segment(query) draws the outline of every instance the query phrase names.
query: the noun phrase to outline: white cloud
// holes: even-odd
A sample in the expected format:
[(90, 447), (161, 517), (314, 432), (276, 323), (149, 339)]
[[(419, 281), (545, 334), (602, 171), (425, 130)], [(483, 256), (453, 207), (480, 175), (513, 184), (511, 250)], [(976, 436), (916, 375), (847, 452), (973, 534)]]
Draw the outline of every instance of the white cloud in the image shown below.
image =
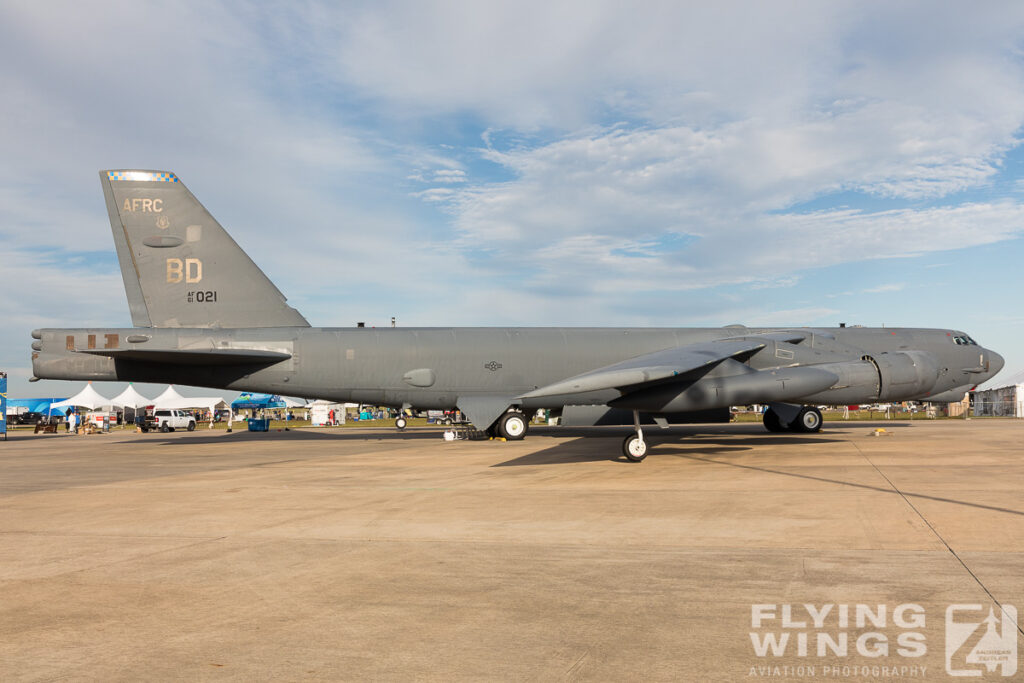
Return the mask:
[(906, 287), (905, 283), (890, 283), (888, 284), (884, 284), (869, 288), (863, 290), (863, 293), (873, 294), (882, 293), (886, 293), (902, 291)]
[(433, 182), (450, 183), (461, 183), (466, 181), (466, 174), (464, 171), (457, 169), (445, 169), (435, 171), (433, 175)]
[[(517, 180), (442, 191), (429, 195), (433, 201), (448, 199), (461, 235), (459, 244), (475, 261), (491, 264), (516, 263), (528, 285), (550, 291), (584, 282), (597, 291), (622, 288), (680, 290), (747, 282), (762, 284), (793, 276), (796, 271), (870, 259), (900, 257), (989, 243), (1019, 235), (1024, 227), (1024, 207), (1011, 200), (930, 208), (910, 208), (872, 212), (853, 209), (835, 209), (801, 213), (783, 210), (797, 195), (815, 196), (836, 186), (844, 167), (826, 168), (828, 161), (782, 183), (776, 178), (790, 165), (783, 146), (778, 147), (778, 159), (767, 154), (744, 163), (740, 151), (752, 145), (735, 128), (716, 134), (682, 128), (628, 131), (617, 129), (555, 142), (541, 147), (503, 152), (486, 150), (486, 157), (511, 169)], [(679, 234), (693, 238), (680, 244), (673, 238)], [(762, 133), (750, 130), (755, 142)]]

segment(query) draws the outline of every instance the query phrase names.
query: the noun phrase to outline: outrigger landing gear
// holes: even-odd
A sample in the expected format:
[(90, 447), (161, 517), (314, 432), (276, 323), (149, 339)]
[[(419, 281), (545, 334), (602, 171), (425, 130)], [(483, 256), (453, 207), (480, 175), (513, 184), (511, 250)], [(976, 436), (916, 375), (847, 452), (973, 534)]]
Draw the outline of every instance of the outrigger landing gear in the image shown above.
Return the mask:
[(407, 419), (403, 416), (399, 416), (395, 421), (395, 427), (400, 431), (405, 429), (407, 425)]
[(646, 443), (643, 438), (643, 432), (640, 426), (639, 415), (639, 411), (634, 409), (633, 414), (636, 433), (627, 437), (623, 443), (623, 452), (626, 458), (632, 462), (641, 462), (647, 455), (648, 448)]

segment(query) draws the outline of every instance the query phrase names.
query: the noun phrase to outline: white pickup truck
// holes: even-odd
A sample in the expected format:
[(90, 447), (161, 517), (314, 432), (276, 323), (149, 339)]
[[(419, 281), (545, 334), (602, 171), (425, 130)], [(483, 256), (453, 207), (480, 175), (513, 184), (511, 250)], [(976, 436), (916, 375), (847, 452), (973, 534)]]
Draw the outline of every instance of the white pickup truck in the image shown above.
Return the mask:
[(197, 427), (195, 419), (191, 414), (181, 410), (156, 410), (154, 414), (156, 428), (163, 432), (173, 431), (179, 427), (191, 432)]

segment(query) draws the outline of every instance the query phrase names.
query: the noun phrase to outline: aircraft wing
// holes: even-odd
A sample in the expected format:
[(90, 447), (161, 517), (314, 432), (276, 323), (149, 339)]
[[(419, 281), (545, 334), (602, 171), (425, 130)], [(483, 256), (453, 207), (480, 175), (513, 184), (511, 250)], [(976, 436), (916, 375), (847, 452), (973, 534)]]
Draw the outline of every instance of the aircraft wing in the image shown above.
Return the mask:
[(523, 399), (572, 394), (611, 389), (622, 389), (667, 379), (712, 366), (726, 359), (755, 352), (765, 347), (767, 342), (752, 337), (741, 339), (725, 339), (671, 348), (643, 355), (601, 368), (533, 390), (517, 398)]
[(125, 359), (134, 361), (188, 365), (226, 365), (271, 364), (289, 359), (292, 355), (282, 352), (253, 349), (162, 349), (158, 348), (146, 349), (132, 348), (134, 349), (79, 349), (78, 352), (109, 357), (115, 359)]

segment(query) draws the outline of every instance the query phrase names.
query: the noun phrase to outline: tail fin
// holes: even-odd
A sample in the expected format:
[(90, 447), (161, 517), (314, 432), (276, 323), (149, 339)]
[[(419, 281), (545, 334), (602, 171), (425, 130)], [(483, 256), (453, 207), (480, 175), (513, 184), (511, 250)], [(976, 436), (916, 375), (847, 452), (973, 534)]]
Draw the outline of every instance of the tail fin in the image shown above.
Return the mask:
[(310, 326), (303, 316), (287, 304), (282, 294), (173, 173), (155, 171), (112, 170), (99, 172), (133, 322), (136, 327), (265, 327)]

